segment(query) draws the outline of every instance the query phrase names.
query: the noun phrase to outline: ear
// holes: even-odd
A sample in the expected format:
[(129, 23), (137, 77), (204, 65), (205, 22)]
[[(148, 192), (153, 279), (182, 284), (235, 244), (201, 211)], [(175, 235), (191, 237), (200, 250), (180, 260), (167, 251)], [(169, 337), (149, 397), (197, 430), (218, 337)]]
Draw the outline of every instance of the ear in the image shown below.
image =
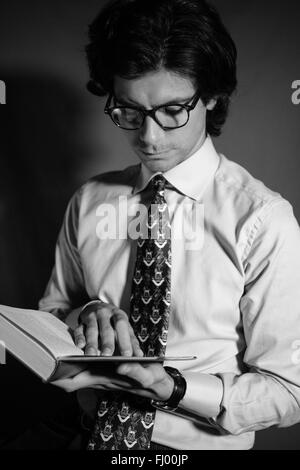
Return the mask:
[(206, 109), (209, 111), (212, 111), (214, 108), (217, 102), (217, 99), (213, 98), (211, 99), (210, 99), (206, 105)]

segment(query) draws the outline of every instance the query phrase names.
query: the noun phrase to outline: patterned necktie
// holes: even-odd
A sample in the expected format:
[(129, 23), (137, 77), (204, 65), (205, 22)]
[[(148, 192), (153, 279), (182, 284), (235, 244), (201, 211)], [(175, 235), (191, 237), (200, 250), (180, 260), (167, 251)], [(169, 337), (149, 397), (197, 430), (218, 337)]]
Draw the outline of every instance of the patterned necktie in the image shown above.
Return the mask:
[[(137, 244), (136, 261), (132, 285), (130, 322), (145, 356), (165, 356), (171, 300), (171, 230), (168, 209), (164, 196), (166, 179), (160, 174), (154, 177), (151, 182), (154, 193), (148, 212), (147, 230), (146, 237), (140, 237)], [(94, 431), (88, 445), (88, 449), (111, 450), (149, 449), (154, 425), (155, 411), (148, 399), (124, 392), (105, 392), (101, 397), (98, 409)]]

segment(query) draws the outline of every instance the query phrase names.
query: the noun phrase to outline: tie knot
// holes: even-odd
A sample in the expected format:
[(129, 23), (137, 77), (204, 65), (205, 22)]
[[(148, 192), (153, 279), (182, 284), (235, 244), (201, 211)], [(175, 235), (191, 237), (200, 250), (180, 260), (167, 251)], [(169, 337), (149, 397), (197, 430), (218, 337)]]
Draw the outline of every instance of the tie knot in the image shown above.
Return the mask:
[(155, 193), (163, 193), (165, 189), (166, 181), (165, 177), (161, 174), (157, 174), (151, 181), (151, 184), (153, 189)]

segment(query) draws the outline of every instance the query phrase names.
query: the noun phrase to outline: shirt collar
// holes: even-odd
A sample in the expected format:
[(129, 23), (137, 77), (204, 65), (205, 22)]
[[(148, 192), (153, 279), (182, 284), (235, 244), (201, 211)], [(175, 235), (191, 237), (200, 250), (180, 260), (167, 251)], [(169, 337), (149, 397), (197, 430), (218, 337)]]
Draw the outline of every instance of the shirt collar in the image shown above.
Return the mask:
[[(219, 165), (220, 158), (216, 151), (210, 136), (208, 136), (201, 147), (190, 157), (171, 169), (163, 173), (164, 176), (169, 183), (182, 193), (191, 198), (197, 200), (201, 198), (207, 186), (213, 177)], [(156, 173), (151, 172), (142, 162), (140, 165), (140, 169), (133, 192), (135, 194), (145, 189), (149, 182)]]

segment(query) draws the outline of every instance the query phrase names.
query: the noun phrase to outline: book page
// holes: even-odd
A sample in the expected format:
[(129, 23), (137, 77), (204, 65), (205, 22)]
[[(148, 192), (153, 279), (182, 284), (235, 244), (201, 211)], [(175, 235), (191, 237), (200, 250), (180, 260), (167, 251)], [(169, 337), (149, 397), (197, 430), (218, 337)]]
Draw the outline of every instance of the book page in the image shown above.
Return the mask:
[(55, 357), (69, 355), (83, 355), (83, 351), (79, 348), (75, 346), (67, 325), (50, 313), (36, 310), (23, 309), (2, 305), (0, 305), (0, 314), (13, 325), (37, 342), (50, 352)]

